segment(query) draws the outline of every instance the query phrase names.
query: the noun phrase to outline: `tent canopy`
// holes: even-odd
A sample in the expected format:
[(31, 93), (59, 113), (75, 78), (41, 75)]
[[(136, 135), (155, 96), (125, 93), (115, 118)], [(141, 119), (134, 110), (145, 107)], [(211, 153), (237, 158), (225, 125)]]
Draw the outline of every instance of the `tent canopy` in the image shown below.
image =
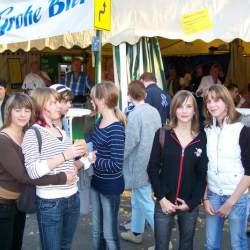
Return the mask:
[[(228, 43), (237, 37), (245, 41), (250, 41), (250, 18), (249, 13), (250, 5), (250, 1), (210, 0), (196, 0), (192, 1), (188, 0), (145, 0), (141, 1), (127, 0), (112, 0), (112, 28), (111, 32), (103, 32), (103, 43), (110, 43), (113, 45), (117, 45), (123, 42), (134, 44), (139, 40), (139, 38), (145, 36), (150, 37), (157, 36), (174, 40), (182, 40), (187, 42), (191, 42), (198, 39), (202, 40), (206, 42), (210, 42), (218, 38)], [(65, 35), (30, 41), (0, 46), (0, 52), (7, 50), (15, 51), (21, 49), (28, 51), (32, 48), (36, 48), (40, 50), (46, 47), (55, 49), (61, 46), (69, 49), (75, 45), (85, 48), (91, 44), (91, 39), (95, 31), (88, 31), (71, 34), (69, 33)], [(202, 10), (203, 9), (208, 9), (213, 26), (211, 29), (200, 32), (190, 35), (185, 35), (180, 23), (180, 17), (184, 15)]]

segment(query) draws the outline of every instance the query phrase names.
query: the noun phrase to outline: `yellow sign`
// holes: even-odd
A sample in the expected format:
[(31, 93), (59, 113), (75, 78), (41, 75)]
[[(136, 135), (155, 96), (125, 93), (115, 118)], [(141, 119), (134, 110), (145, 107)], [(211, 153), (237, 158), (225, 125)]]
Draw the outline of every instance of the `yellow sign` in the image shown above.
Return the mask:
[(111, 29), (111, 0), (95, 0), (94, 13), (94, 23), (95, 29), (101, 30), (105, 30), (110, 31)]
[(203, 31), (213, 28), (213, 24), (211, 18), (209, 14), (209, 10), (207, 8), (199, 11), (187, 14), (180, 17), (180, 21), (184, 32), (186, 35), (189, 35)]

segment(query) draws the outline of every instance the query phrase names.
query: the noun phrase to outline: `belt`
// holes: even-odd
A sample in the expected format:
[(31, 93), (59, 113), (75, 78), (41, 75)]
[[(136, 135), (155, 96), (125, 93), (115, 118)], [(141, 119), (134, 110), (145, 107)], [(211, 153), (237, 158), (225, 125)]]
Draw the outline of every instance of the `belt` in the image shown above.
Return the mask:
[(16, 203), (16, 200), (14, 199), (10, 199), (0, 198), (0, 204), (5, 204), (10, 205)]

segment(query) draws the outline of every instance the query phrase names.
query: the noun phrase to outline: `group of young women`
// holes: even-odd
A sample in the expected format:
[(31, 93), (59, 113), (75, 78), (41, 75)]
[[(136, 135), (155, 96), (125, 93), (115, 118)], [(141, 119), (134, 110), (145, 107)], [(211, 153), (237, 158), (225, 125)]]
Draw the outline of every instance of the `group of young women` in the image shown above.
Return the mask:
[[(206, 212), (206, 250), (221, 249), (222, 230), (225, 219), (229, 220), (232, 250), (247, 249), (246, 229), (248, 214), (248, 188), (250, 184), (250, 129), (241, 124), (241, 116), (235, 109), (232, 98), (225, 87), (213, 85), (204, 94), (206, 125), (205, 132), (200, 131), (197, 105), (191, 91), (180, 91), (174, 96), (171, 104), (170, 121), (167, 128), (162, 129), (152, 128), (151, 153), (147, 158), (148, 164), (147, 168), (140, 170), (142, 175), (148, 174), (156, 199), (154, 214), (155, 250), (168, 249), (174, 217), (177, 215), (180, 235), (179, 249), (192, 250), (199, 203), (203, 201)], [(17, 209), (16, 203), (25, 183), (36, 185), (37, 215), (42, 249), (51, 250), (70, 249), (79, 216), (80, 205), (77, 184), (77, 171), (83, 166), (79, 158), (89, 154), (79, 142), (73, 144), (62, 128), (54, 123), (61, 117), (60, 101), (57, 91), (47, 88), (33, 90), (31, 97), (24, 94), (14, 94), (8, 101), (5, 112), (6, 119), (0, 135), (0, 249), (21, 249), (26, 214)], [(118, 90), (113, 82), (102, 82), (91, 89), (91, 97), (94, 108), (100, 115), (91, 139), (97, 154), (92, 160), (94, 172), (91, 183), (93, 250), (103, 249), (116, 250), (120, 249), (118, 230), (118, 218), (120, 197), (125, 187), (123, 175), (124, 155), (126, 136), (126, 118), (118, 108)], [(145, 92), (138, 88), (132, 88), (140, 83), (134, 83), (129, 87), (131, 97), (138, 102), (138, 111), (132, 111), (143, 117), (141, 110), (151, 110), (137, 98)], [(39, 144), (34, 127), (39, 130), (42, 140), (40, 153)], [(131, 138), (134, 144), (140, 144), (140, 135), (138, 131), (138, 140)], [(143, 186), (136, 187), (135, 191), (143, 190)]]

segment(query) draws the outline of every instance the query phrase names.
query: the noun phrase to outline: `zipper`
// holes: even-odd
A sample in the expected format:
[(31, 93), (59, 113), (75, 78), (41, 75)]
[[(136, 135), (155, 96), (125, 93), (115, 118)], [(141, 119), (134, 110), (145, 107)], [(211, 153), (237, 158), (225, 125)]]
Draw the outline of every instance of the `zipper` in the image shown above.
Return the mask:
[(171, 135), (173, 139), (177, 142), (177, 144), (181, 146), (182, 150), (180, 159), (179, 168), (178, 182), (176, 194), (175, 199), (175, 205), (178, 205), (178, 200), (181, 186), (182, 175), (183, 169), (183, 164), (185, 152), (185, 149), (190, 146), (199, 142), (201, 141), (199, 140), (191, 141), (186, 147), (182, 147), (179, 141), (175, 136)]

